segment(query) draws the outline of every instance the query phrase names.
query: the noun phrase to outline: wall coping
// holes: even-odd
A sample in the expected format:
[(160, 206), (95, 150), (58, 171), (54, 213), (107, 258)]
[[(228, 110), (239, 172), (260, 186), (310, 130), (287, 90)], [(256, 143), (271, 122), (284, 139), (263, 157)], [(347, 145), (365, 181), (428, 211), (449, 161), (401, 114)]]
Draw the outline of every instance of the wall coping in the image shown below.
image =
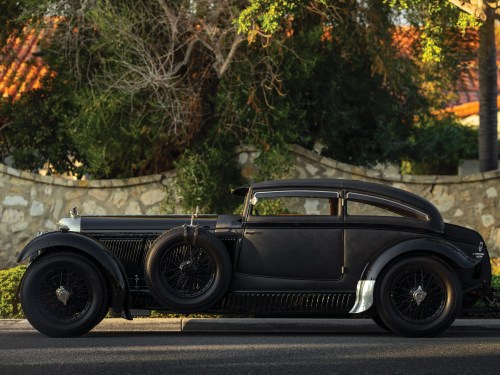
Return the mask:
[(57, 186), (80, 188), (109, 188), (126, 187), (150, 184), (155, 182), (163, 184), (163, 180), (174, 176), (176, 172), (172, 171), (164, 172), (165, 173), (128, 178), (123, 179), (77, 180), (71, 180), (56, 176), (44, 176), (26, 171), (21, 171), (1, 163), (0, 164), (0, 174), (4, 174), (21, 179), (35, 182)]
[[(387, 174), (382, 171), (346, 164), (316, 153), (298, 145), (290, 145), (289, 147), (292, 152), (304, 158), (318, 163), (326, 167), (335, 169), (356, 176), (390, 183), (399, 182), (410, 184), (445, 184), (468, 183), (485, 181), (500, 178), (500, 170), (492, 171), (464, 176), (426, 175), (413, 175)], [(175, 176), (175, 171), (172, 170), (157, 174), (122, 179), (78, 180), (72, 180), (54, 176), (44, 176), (26, 171), (21, 171), (0, 163), (0, 174), (4, 174), (26, 180), (52, 185), (79, 188), (112, 188), (143, 185), (157, 182), (163, 184), (163, 180)], [(258, 152), (257, 148), (250, 146), (241, 146), (236, 149), (236, 153), (247, 152)]]
[(452, 175), (416, 175), (386, 174), (382, 171), (342, 163), (330, 158), (321, 155), (297, 145), (291, 145), (289, 150), (305, 158), (331, 168), (357, 176), (381, 181), (392, 182), (401, 182), (409, 184), (446, 184), (467, 183), (478, 182), (500, 178), (500, 170), (498, 170), (464, 176)]

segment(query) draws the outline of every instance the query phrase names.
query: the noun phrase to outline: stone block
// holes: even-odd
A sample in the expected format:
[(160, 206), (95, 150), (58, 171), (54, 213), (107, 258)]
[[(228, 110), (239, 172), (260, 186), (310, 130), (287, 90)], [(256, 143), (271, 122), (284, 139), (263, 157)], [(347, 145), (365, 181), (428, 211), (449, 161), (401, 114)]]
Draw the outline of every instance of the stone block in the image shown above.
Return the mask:
[(13, 196), (6, 196), (4, 200), (3, 201), (3, 206), (24, 206), (24, 207), (28, 206), (28, 202), (24, 197), (17, 195)]
[(164, 189), (155, 189), (147, 191), (141, 195), (140, 200), (143, 205), (147, 206), (151, 206), (161, 202), (162, 201), (166, 198), (166, 193)]
[(30, 209), (30, 216), (34, 217), (43, 215), (45, 210), (44, 204), (38, 201), (33, 201), (33, 202)]

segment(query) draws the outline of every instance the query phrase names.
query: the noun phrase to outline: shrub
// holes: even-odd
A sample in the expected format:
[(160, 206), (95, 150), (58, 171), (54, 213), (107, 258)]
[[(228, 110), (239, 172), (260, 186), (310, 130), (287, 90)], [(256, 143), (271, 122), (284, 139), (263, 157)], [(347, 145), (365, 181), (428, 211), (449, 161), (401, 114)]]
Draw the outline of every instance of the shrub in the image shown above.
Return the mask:
[(26, 266), (20, 266), (5, 270), (0, 270), (0, 318), (23, 318), (24, 316), (19, 301), (16, 300), (16, 292), (22, 277), (26, 269)]
[(492, 269), (492, 274), (498, 276), (500, 279), (500, 258), (493, 258), (491, 259)]
[(182, 207), (189, 212), (193, 212), (198, 205), (202, 213), (211, 213), (232, 212), (241, 201), (240, 197), (231, 196), (230, 192), (230, 188), (234, 188), (243, 184), (243, 180), (236, 162), (233, 147), (210, 147), (204, 144), (199, 147), (188, 150), (177, 160), (175, 164), (178, 173), (177, 178), (177, 184), (182, 197)]

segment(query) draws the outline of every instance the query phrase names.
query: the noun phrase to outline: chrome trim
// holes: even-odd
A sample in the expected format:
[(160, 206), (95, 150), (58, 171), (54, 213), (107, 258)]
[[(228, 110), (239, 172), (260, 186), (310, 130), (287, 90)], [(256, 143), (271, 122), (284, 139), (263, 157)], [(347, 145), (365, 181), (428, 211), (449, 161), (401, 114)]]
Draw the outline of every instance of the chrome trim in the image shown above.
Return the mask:
[(419, 307), (423, 301), (424, 301), (427, 296), (427, 293), (423, 290), (421, 286), (420, 286), (414, 291), (413, 296), (413, 298)]
[(79, 215), (77, 207), (73, 207), (69, 212), (71, 218), (75, 218), (79, 217)]
[(356, 300), (355, 304), (349, 313), (360, 313), (368, 310), (373, 304), (374, 288), (375, 284), (375, 280), (359, 280), (357, 284), (356, 296)]
[(258, 191), (253, 194), (253, 198), (266, 197), (285, 197), (285, 196), (289, 197), (306, 196), (304, 197), (317, 198), (325, 197), (330, 198), (339, 198), (340, 196), (339, 192), (335, 191), (315, 190), (275, 190), (271, 191)]
[(61, 218), (57, 224), (60, 230), (68, 228), (69, 231), (74, 232), (80, 232), (81, 230), (81, 219), (80, 217), (77, 217), (73, 218)]
[(57, 290), (56, 288), (56, 295), (59, 300), (66, 306), (68, 301), (70, 297), (70, 292), (64, 288), (65, 287), (61, 285)]

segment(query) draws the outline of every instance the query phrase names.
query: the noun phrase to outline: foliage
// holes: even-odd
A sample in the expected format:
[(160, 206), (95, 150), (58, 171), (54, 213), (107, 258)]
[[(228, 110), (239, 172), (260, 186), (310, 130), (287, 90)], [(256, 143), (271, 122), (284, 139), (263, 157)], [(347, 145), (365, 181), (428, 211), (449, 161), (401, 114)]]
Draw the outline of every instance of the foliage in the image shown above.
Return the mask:
[[(352, 3), (336, 4), (336, 17), (331, 17), (323, 22), (329, 25), (326, 29), (321, 20), (328, 15), (307, 12), (297, 13), (293, 26), (293, 37), (274, 38), (269, 41), (265, 49), (249, 46), (250, 57), (257, 50), (271, 55), (279, 75), (273, 91), (255, 87), (244, 96), (244, 91), (239, 97), (237, 88), (231, 90), (233, 100), (241, 100), (235, 107), (243, 107), (246, 101), (248, 110), (240, 115), (250, 124), (266, 124), (277, 133), (274, 137), (284, 142), (297, 143), (310, 148), (317, 142), (325, 146), (325, 154), (344, 162), (367, 165), (382, 161), (399, 161), (407, 148), (407, 139), (410, 134), (413, 117), (420, 108), (429, 106), (419, 94), (418, 87), (413, 81), (416, 69), (411, 61), (399, 56), (390, 42), (392, 34), (386, 27), (389, 22), (389, 8), (381, 6), (369, 13)], [(247, 78), (244, 64), (235, 63), (231, 69), (245, 82)], [(275, 148), (276, 141), (270, 142)]]
[[(216, 92), (219, 78), (223, 76), (236, 49), (243, 40), (231, 22), (237, 0), (218, 3), (200, 0), (194, 4), (188, 1), (112, 1), (84, 2), (74, 0), (65, 2), (43, 1), (37, 4), (24, 0), (32, 6), (23, 7), (21, 13), (33, 15), (32, 24), (42, 24), (46, 21), (45, 14), (63, 15), (48, 48), (43, 49), (45, 62), (55, 71), (56, 79), (66, 83), (68, 90), (63, 90), (75, 111), (68, 111), (68, 119), (59, 121), (66, 131), (68, 142), (77, 147), (80, 160), (93, 178), (121, 177), (160, 172), (172, 168), (174, 160), (195, 141), (204, 125), (213, 115), (212, 94)], [(35, 146), (23, 145), (29, 149), (21, 158), (13, 150), (21, 146), (11, 140), (17, 127), (12, 126), (13, 133), (3, 134), (7, 142), (18, 147), (9, 147), (18, 167), (38, 163)], [(23, 132), (30, 134), (25, 128), (37, 127), (38, 122), (26, 121)], [(58, 164), (57, 156), (52, 153), (50, 163)], [(50, 101), (50, 95), (58, 96), (54, 90), (43, 100)]]
[[(392, 10), (395, 18), (403, 19), (417, 27), (421, 30), (422, 60), (426, 62), (438, 62), (443, 61), (443, 50), (442, 43), (450, 39), (444, 37), (443, 29), (453, 25), (464, 33), (471, 28), (477, 29), (482, 24), (472, 15), (461, 11), (455, 5), (448, 1), (436, 0), (382, 0), (383, 4), (389, 6)], [(260, 34), (268, 38), (287, 30), (290, 22), (302, 11), (321, 14), (323, 23), (327, 19), (332, 17), (343, 21), (344, 19), (341, 11), (344, 4), (337, 2), (329, 2), (325, 0), (250, 0), (246, 8), (242, 10), (236, 22), (239, 32), (247, 35), (249, 41), (254, 41), (256, 36)], [(346, 6), (351, 6), (372, 8), (381, 5), (379, 1), (368, 1), (361, 4), (357, 2), (351, 2)]]
[(253, 40), (253, 36), (258, 30), (262, 30), (265, 34), (272, 34), (279, 30), (282, 24), (282, 20), (293, 12), (300, 5), (305, 2), (298, 0), (250, 0), (247, 8), (242, 11), (236, 21), (239, 33), (249, 33), (249, 41)]
[(457, 174), (457, 169), (461, 159), (474, 159), (477, 155), (477, 130), (460, 125), (457, 122), (453, 117), (443, 115), (443, 117), (428, 116), (420, 119), (415, 130), (411, 145), (411, 152), (408, 157), (411, 161), (411, 169), (405, 172), (413, 174)]
[(197, 205), (202, 213), (217, 213), (232, 212), (241, 200), (241, 198), (230, 196), (230, 188), (238, 187), (243, 181), (236, 163), (234, 152), (234, 147), (226, 147), (222, 146), (210, 147), (205, 144), (201, 144), (200, 146), (191, 150), (187, 150), (176, 162), (175, 165), (178, 171), (177, 183), (182, 199), (182, 204), (185, 209), (191, 212), (195, 212)]
[[(287, 97), (273, 104), (273, 111), (279, 111), (281, 102), (289, 104), (285, 116), (299, 124), (292, 124), (296, 132), (292, 140), (309, 148), (317, 141), (324, 147), (325, 154), (343, 162), (362, 165), (372, 165), (378, 162), (398, 162), (408, 159), (413, 160), (413, 172), (448, 172), (456, 169), (461, 158), (475, 156), (474, 132), (458, 125), (457, 120), (449, 117), (443, 118), (437, 110), (451, 98), (443, 93), (452, 92), (457, 86), (473, 55), (470, 41), (476, 37), (465, 33), (465, 27), (480, 25), (449, 4), (433, 1), (429, 2), (383, 1), (372, 0), (365, 2), (307, 2), (253, 1), (240, 15), (237, 26), (253, 40), (252, 30), (262, 32), (264, 19), (282, 14), (282, 20), (266, 30), (266, 49), (277, 40), (283, 40), (284, 51), (280, 69), (280, 78)], [(409, 46), (411, 54), (402, 53), (393, 43), (394, 33), (401, 18), (407, 19), (420, 36)], [(456, 136), (457, 142), (446, 142), (446, 136)], [(439, 146), (444, 142), (445, 152)]]
[(254, 215), (261, 215), (268, 216), (284, 214), (290, 214), (290, 212), (287, 208), (283, 206), (283, 202), (279, 199), (263, 199), (258, 201), (254, 208)]
[(42, 88), (30, 91), (22, 95), (20, 99), (13, 101), (9, 98), (0, 98), (0, 118), (6, 119), (0, 136), (0, 155), (9, 154), (13, 156), (16, 168), (31, 170), (36, 170), (43, 167), (46, 162), (51, 162), (51, 170), (61, 173), (68, 171), (79, 172), (74, 162), (81, 159), (81, 155), (72, 137), (72, 129), (67, 125), (75, 113), (75, 107), (68, 92), (67, 84), (62, 82), (58, 77), (49, 77), (44, 80)]
[(20, 304), (16, 299), (15, 294), (26, 269), (26, 266), (19, 266), (17, 267), (5, 270), (0, 270), (0, 318), (23, 318), (23, 313)]
[(497, 285), (497, 287), (500, 287), (500, 258), (492, 258), (491, 260), (492, 270), (492, 274), (496, 276), (497, 277), (496, 281)]

